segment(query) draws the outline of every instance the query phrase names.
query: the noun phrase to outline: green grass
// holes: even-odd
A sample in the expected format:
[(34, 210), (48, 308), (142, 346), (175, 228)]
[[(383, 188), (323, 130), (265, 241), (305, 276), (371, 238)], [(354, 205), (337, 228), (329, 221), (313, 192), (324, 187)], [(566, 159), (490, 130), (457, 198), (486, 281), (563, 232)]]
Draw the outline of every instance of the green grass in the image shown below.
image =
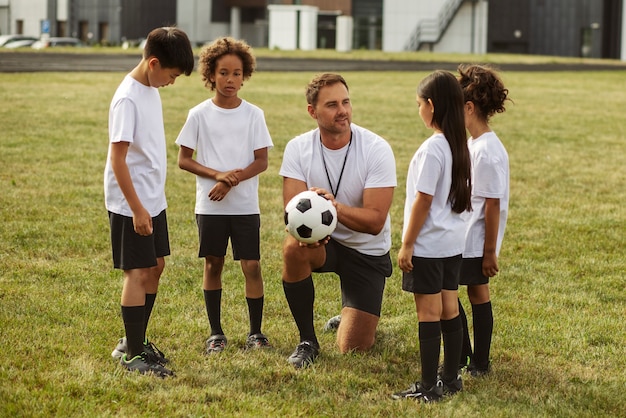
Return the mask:
[[(500, 260), (501, 273), (491, 282), (496, 324), (492, 350), (493, 374), (485, 379), (465, 379), (465, 392), (435, 406), (390, 400), (390, 392), (403, 388), (419, 376), (417, 322), (412, 296), (401, 291), (398, 268), (388, 281), (377, 343), (371, 353), (339, 355), (332, 335), (320, 332), (324, 321), (340, 310), (338, 282), (334, 275), (316, 276), (316, 321), (323, 353), (313, 368), (295, 372), (285, 361), (297, 342), (297, 332), (282, 292), (280, 247), (284, 234), (279, 168), (284, 145), (293, 136), (315, 126), (305, 112), (304, 87), (312, 73), (257, 73), (246, 83), (241, 96), (263, 108), (275, 144), (267, 171), (261, 175), (262, 235), (262, 264), (266, 289), (264, 329), (276, 348), (269, 352), (244, 353), (241, 349), (248, 327), (240, 268), (229, 258), (224, 271), (223, 323), (230, 345), (222, 355), (209, 358), (201, 354), (209, 331), (201, 293), (201, 261), (197, 257), (197, 235), (194, 222), (194, 178), (176, 167), (176, 137), (190, 107), (210, 96), (196, 73), (161, 91), (165, 115), (169, 165), (167, 188), (172, 254), (168, 259), (149, 335), (172, 359), (177, 378), (169, 380), (126, 374), (109, 356), (123, 329), (119, 311), (121, 273), (111, 268), (107, 218), (103, 203), (102, 176), (107, 147), (107, 118), (110, 99), (123, 73), (56, 73), (0, 74), (0, 416), (395, 416), (608, 417), (622, 415), (626, 409), (626, 326), (625, 243), (626, 157), (623, 105), (626, 99), (626, 71), (558, 73), (503, 73), (514, 103), (492, 123), (509, 151), (511, 163), (511, 202), (509, 223)], [(396, 156), (399, 185), (392, 209), (395, 260), (400, 239), (406, 170), (412, 154), (429, 133), (419, 120), (413, 92), (424, 73), (344, 73), (351, 87), (355, 122), (378, 132), (391, 142)]]

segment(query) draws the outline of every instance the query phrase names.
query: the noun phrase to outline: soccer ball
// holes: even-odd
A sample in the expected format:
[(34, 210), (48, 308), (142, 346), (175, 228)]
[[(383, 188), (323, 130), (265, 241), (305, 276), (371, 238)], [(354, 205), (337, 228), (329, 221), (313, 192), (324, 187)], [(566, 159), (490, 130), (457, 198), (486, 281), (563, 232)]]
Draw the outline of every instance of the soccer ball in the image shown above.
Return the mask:
[(286, 206), (284, 217), (287, 231), (300, 242), (311, 244), (323, 239), (335, 230), (337, 222), (337, 214), (332, 202), (312, 191), (305, 191), (298, 194), (291, 199)]

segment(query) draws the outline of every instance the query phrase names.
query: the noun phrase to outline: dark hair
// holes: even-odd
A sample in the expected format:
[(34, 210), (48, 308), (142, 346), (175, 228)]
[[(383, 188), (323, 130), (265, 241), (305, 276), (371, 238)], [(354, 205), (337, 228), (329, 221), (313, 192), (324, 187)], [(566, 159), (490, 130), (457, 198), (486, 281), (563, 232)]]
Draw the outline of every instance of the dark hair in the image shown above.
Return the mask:
[(306, 91), (305, 94), (308, 104), (315, 106), (317, 103), (319, 92), (322, 87), (333, 85), (337, 83), (342, 83), (346, 88), (349, 92), (348, 86), (345, 80), (341, 75), (329, 73), (324, 73), (316, 76), (312, 79), (306, 87)]
[(420, 82), (417, 91), (417, 95), (426, 101), (431, 100), (434, 108), (432, 124), (442, 131), (450, 147), (452, 155), (452, 182), (449, 197), (454, 212), (461, 213), (467, 210), (471, 210), (471, 164), (464, 122), (464, 107), (463, 94), (459, 83), (453, 75), (446, 71), (435, 71)]
[(236, 40), (231, 37), (219, 37), (210, 44), (204, 47), (199, 54), (199, 70), (206, 87), (210, 87), (211, 90), (215, 90), (215, 82), (211, 81), (210, 76), (215, 74), (217, 62), (217, 60), (226, 55), (232, 54), (237, 56), (241, 59), (243, 66), (243, 79), (246, 80), (250, 78), (256, 67), (256, 60), (253, 54), (252, 49), (244, 40)]
[(501, 113), (506, 110), (504, 104), (506, 100), (511, 100), (507, 97), (509, 92), (504, 86), (502, 81), (494, 69), (488, 66), (473, 64), (462, 64), (458, 66), (459, 75), (458, 80), (462, 88), (465, 102), (471, 101), (475, 106), (480, 117), (487, 121), (496, 113)]
[(193, 70), (195, 62), (191, 45), (189, 40), (185, 32), (175, 27), (161, 27), (151, 31), (148, 35), (144, 49), (143, 56), (145, 58), (152, 56), (156, 57), (163, 68), (178, 69), (188, 76), (190, 75)]

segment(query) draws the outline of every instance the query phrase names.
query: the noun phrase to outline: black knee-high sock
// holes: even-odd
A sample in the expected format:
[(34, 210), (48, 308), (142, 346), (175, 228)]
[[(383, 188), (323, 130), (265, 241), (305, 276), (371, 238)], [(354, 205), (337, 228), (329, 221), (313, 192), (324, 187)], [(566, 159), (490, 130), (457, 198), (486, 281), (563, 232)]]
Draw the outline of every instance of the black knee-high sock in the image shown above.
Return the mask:
[[(151, 314), (154, 306), (157, 294), (155, 293), (153, 294), (146, 294), (145, 303), (145, 328), (147, 334), (147, 332), (148, 325), (150, 318)], [(145, 339), (145, 334), (144, 336), (144, 341)]]
[(441, 320), (441, 328), (443, 336), (444, 353), (443, 372), (442, 379), (448, 382), (456, 379), (462, 350), (463, 330), (460, 315), (450, 320)]
[(145, 337), (145, 305), (140, 306), (121, 306), (122, 318), (124, 323), (127, 341), (127, 346), (126, 359), (129, 360), (138, 355), (143, 351), (143, 345)]
[(441, 342), (441, 324), (438, 320), (437, 322), (419, 322), (419, 341), (422, 373), (422, 377), (421, 381), (425, 388), (429, 389), (436, 384), (437, 378), (437, 372), (439, 361)]
[(224, 334), (221, 325), (221, 303), (222, 289), (217, 289), (215, 290), (204, 290), (203, 293), (204, 293), (205, 305), (211, 329), (211, 335)]
[(262, 315), (263, 315), (264, 297), (262, 296), (259, 298), (246, 298), (247, 303), (249, 312), (250, 330), (249, 335), (261, 333)]
[(476, 367), (482, 369), (486, 369), (489, 365), (490, 348), (493, 330), (493, 314), (491, 301), (486, 303), (477, 305), (472, 305), (474, 336), (474, 355), (473, 360)]
[(300, 341), (311, 341), (318, 345), (313, 323), (313, 306), (315, 297), (314, 284), (311, 276), (299, 282), (291, 283), (283, 282), (283, 287), (286, 298), (300, 334)]
[(468, 326), (467, 317), (461, 302), (459, 298), (458, 302), (459, 308), (459, 314), (463, 330), (462, 348), (460, 361), (459, 366), (467, 366), (471, 362), (472, 356), (472, 348), (469, 334), (469, 330)]

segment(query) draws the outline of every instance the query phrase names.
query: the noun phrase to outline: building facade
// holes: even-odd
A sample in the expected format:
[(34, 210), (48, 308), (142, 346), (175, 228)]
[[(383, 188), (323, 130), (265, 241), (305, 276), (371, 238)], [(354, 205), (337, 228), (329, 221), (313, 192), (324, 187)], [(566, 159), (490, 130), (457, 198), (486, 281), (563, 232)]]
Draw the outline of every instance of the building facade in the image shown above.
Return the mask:
[(312, 0), (0, 0), (0, 34), (17, 33), (34, 36), (74, 36), (89, 44), (118, 45), (127, 40), (134, 41), (144, 37), (154, 27), (175, 24), (185, 30), (194, 44), (199, 45), (225, 35), (246, 39), (254, 47), (314, 49), (318, 48), (343, 49), (377, 49), (389, 52), (411, 50), (484, 54), (491, 52), (626, 59), (626, 0)]

